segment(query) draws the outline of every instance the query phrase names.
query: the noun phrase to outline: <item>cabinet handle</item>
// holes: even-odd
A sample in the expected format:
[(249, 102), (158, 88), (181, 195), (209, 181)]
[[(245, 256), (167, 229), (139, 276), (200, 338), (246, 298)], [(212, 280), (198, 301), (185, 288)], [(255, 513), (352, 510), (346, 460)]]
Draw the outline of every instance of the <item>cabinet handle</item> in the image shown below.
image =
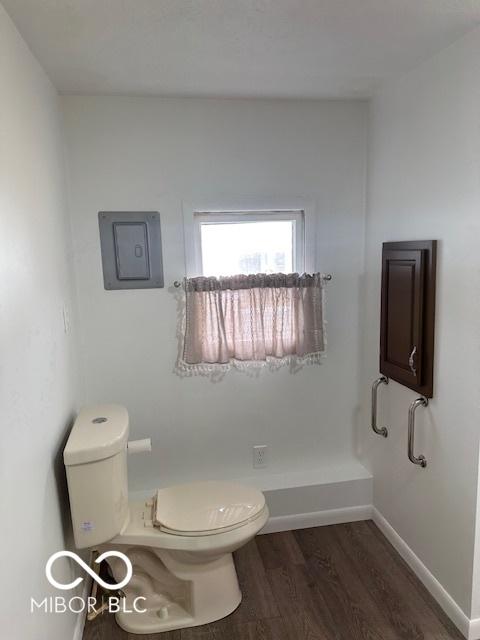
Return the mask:
[(410, 368), (413, 375), (416, 375), (415, 356), (416, 356), (417, 347), (415, 346), (414, 346), (410, 355), (408, 363)]
[(388, 431), (386, 427), (377, 428), (377, 389), (380, 384), (384, 384), (388, 385), (389, 381), (387, 377), (382, 375), (377, 379), (373, 383), (372, 387), (371, 406), (371, 428), (376, 434), (384, 437), (388, 437)]

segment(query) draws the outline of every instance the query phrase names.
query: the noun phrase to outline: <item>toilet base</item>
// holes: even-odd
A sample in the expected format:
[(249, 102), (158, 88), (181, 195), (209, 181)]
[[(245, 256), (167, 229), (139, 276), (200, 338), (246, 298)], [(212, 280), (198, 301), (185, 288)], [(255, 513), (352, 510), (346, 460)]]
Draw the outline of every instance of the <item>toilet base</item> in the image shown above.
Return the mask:
[[(194, 562), (193, 554), (135, 547), (118, 549), (130, 556), (134, 569), (134, 573), (131, 581), (124, 589), (126, 598), (123, 610), (115, 614), (116, 621), (123, 630), (135, 634), (151, 634), (207, 624), (228, 616), (238, 607), (242, 599), (232, 554), (228, 553), (207, 561)], [(143, 600), (137, 600), (137, 609), (146, 611), (135, 612), (135, 599), (140, 596)]]
[(169, 610), (169, 615), (167, 619), (163, 620), (159, 618), (155, 610), (151, 610), (144, 613), (116, 613), (115, 618), (118, 625), (124, 630), (133, 634), (152, 634), (207, 624), (213, 622), (229, 615), (239, 607), (242, 597), (240, 592), (235, 603), (231, 605), (231, 609), (225, 609), (221, 615), (216, 615), (212, 618), (202, 619), (191, 617), (183, 608), (178, 605), (173, 605)]

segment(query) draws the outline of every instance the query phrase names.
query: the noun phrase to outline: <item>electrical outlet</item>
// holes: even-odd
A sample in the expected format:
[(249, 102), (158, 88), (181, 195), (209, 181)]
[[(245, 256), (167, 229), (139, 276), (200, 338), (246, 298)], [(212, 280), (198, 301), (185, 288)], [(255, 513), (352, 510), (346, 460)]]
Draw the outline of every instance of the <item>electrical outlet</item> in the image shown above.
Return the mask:
[(253, 468), (262, 468), (267, 467), (267, 445), (253, 445)]

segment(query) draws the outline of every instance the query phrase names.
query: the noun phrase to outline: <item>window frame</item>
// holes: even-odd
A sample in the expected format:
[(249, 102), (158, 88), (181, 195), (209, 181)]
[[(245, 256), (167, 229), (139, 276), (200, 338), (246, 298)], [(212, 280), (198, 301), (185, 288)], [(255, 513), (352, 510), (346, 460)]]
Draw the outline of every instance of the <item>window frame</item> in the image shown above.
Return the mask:
[(266, 201), (246, 202), (244, 206), (239, 206), (242, 201), (226, 206), (219, 206), (218, 201), (214, 207), (203, 202), (196, 205), (184, 203), (183, 210), (184, 216), (185, 262), (187, 277), (203, 276), (203, 268), (201, 238), (201, 224), (226, 222), (234, 223), (274, 220), (291, 220), (295, 221), (294, 242), (294, 271), (301, 273), (315, 271), (315, 217), (313, 213), (313, 207), (302, 200), (282, 199), (282, 206), (278, 207), (278, 202)]

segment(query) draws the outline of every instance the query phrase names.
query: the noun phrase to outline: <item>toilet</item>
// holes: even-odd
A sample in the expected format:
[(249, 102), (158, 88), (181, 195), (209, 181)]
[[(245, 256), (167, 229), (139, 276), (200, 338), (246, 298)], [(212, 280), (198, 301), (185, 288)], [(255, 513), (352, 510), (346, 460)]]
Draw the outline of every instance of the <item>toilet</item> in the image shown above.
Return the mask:
[[(142, 502), (128, 502), (127, 453), (129, 418), (126, 408), (118, 405), (100, 405), (83, 409), (77, 417), (64, 450), (64, 463), (66, 468), (75, 543), (78, 549), (91, 548), (102, 552), (115, 550), (127, 555), (133, 565), (133, 576), (123, 590), (125, 597), (124, 606), (115, 614), (118, 625), (129, 633), (149, 634), (205, 624), (227, 616), (237, 608), (242, 598), (232, 554), (249, 541), (265, 526), (269, 515), (263, 494), (257, 489), (240, 484), (209, 481), (189, 483), (158, 489), (150, 499)], [(125, 564), (121, 558), (111, 556), (108, 560), (114, 579), (120, 583), (125, 575)], [(134, 602), (140, 595), (142, 599), (141, 611), (135, 611)]]

